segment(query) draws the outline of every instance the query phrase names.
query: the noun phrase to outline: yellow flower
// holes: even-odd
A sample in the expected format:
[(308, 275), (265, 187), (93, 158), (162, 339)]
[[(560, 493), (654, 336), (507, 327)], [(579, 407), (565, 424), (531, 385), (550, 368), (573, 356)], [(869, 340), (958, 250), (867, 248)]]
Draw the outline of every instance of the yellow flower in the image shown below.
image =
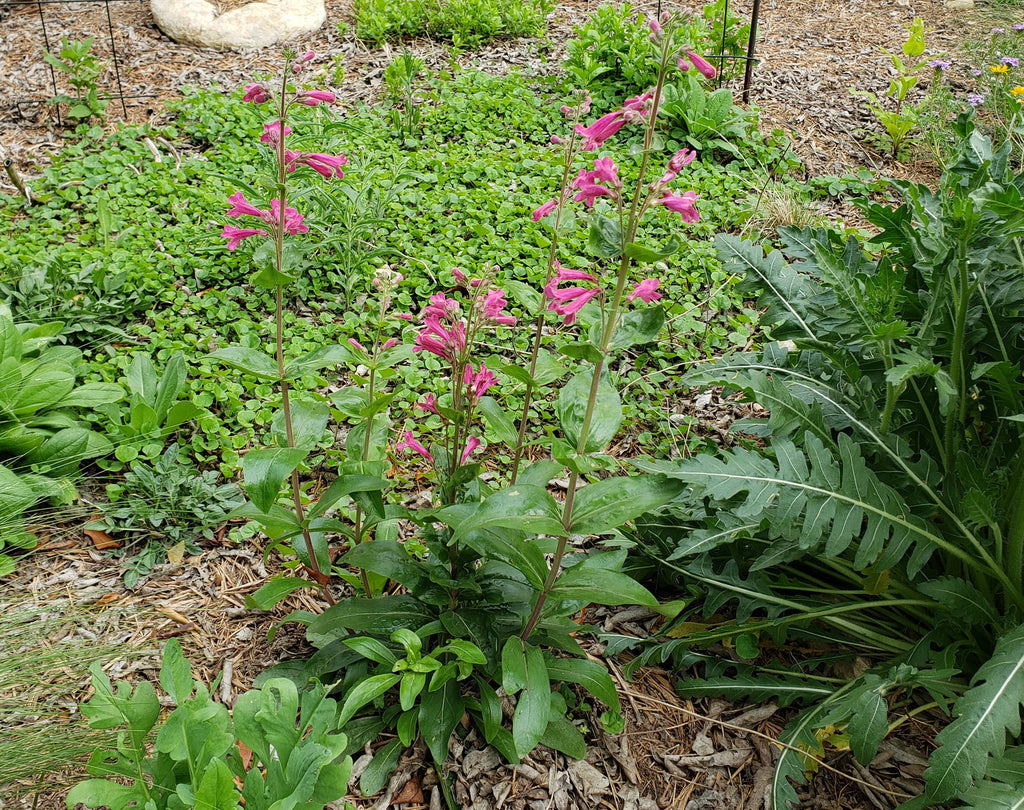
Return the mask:
[(1000, 74), (1008, 72), (1008, 68), (1009, 66), (1005, 64), (999, 65), (993, 65), (989, 67), (991, 72)]
[(1024, 86), (1016, 86), (1011, 90), (1011, 94), (1016, 97), (1024, 95)]

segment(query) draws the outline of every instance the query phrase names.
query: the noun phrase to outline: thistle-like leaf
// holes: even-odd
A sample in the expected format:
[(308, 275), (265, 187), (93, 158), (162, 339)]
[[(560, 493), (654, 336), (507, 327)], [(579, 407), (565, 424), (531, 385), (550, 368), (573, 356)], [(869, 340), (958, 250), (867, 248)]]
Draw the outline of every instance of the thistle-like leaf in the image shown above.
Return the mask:
[(1005, 750), (1007, 733), (1016, 738), (1021, 734), (1021, 709), (1024, 704), (1024, 625), (1017, 625), (998, 640), (992, 657), (981, 667), (973, 678), (971, 687), (956, 704), (957, 718), (935, 737), (939, 747), (931, 757), (931, 764), (925, 774), (927, 794), (935, 801), (941, 802), (967, 792), (986, 772), (991, 757), (999, 757)]

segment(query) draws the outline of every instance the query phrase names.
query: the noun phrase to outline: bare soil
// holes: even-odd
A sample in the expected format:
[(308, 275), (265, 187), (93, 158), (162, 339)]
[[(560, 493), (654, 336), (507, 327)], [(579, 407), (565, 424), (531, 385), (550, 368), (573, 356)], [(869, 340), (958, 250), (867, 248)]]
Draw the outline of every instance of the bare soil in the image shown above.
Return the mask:
[[(630, 683), (621, 676), (622, 661), (606, 661), (622, 688), (628, 728), (611, 738), (595, 730), (587, 760), (580, 764), (542, 748), (516, 768), (504, 764), (470, 732), (451, 751), (457, 791), (464, 808), (553, 808), (753, 810), (765, 807), (765, 789), (779, 749), (773, 744), (791, 712), (772, 705), (742, 706), (713, 701), (696, 704), (679, 698), (671, 685), (679, 675), (649, 668)], [(128, 647), (154, 648), (172, 635), (180, 638), (201, 678), (224, 677), (218, 695), (228, 705), (269, 664), (307, 652), (301, 634), (284, 630), (269, 644), (266, 632), (291, 609), (322, 610), (324, 605), (313, 595), (297, 596), (273, 614), (245, 610), (244, 600), (269, 574), (259, 547), (239, 548), (225, 540), (208, 543), (204, 555), (161, 566), (132, 590), (124, 588), (117, 565), (73, 524), (53, 533), (48, 543), (0, 586), (0, 611), (26, 604), (41, 612), (70, 604), (94, 606), (92, 630), (100, 636), (124, 638)], [(932, 30), (927, 43), (935, 55), (950, 50), (973, 28), (986, 25), (975, 14), (950, 12), (934, 0), (769, 0), (761, 5), (756, 68), (749, 102), (759, 109), (763, 128), (786, 130), (809, 175), (840, 175), (865, 165), (914, 179), (934, 178), (935, 168), (925, 161), (903, 166), (874, 151), (857, 132), (874, 124), (848, 91), (852, 87), (883, 92), (889, 83), (888, 60), (879, 48), (900, 49), (909, 20), (922, 15)], [(218, 53), (174, 44), (156, 30), (146, 1), (132, 0), (38, 4), (14, 0), (0, 29), (0, 161), (7, 160), (29, 181), (68, 135), (47, 99), (54, 94), (53, 78), (42, 58), (44, 38), (54, 50), (61, 37), (95, 36), (95, 53), (116, 66), (102, 76), (111, 100), (109, 123), (163, 120), (162, 103), (191, 85), (233, 88), (277, 66), (279, 50)], [(925, 718), (908, 722), (871, 768), (861, 768), (844, 752), (831, 753), (800, 806), (838, 810), (895, 807), (903, 797), (920, 790), (922, 766), (936, 729)], [(337, 26), (354, 22), (349, 0), (327, 0), (328, 24), (295, 47), (316, 50), (322, 65), (344, 68), (338, 89), (345, 104), (374, 98), (381, 90), (383, 68), (395, 55), (390, 48), (370, 49)], [(461, 57), (464, 62), (492, 70), (556, 71), (561, 49), (572, 28), (597, 6), (596, 0), (573, 0), (558, 7), (552, 28), (553, 53), (536, 40), (501, 43)], [(381, 797), (349, 797), (359, 808), (439, 808), (440, 797), (421, 751), (414, 749), (402, 762), (396, 777)], [(0, 808), (63, 808), (67, 782), (82, 776), (74, 769), (62, 779), (0, 792)], [(660, 619), (641, 610), (595, 612), (587, 621), (642, 634), (654, 631)], [(733, 404), (696, 398), (686, 406), (712, 432), (727, 428)], [(155, 677), (156, 657), (116, 661), (111, 670), (116, 678)], [(448, 63), (444, 46), (423, 42), (415, 47), (432, 68)], [(636, 4), (647, 11), (680, 6), (667, 2)], [(732, 5), (740, 15), (750, 15), (747, 0)], [(14, 193), (14, 186), (0, 174), (0, 191)], [(220, 0), (223, 7), (241, 5), (240, 0)]]

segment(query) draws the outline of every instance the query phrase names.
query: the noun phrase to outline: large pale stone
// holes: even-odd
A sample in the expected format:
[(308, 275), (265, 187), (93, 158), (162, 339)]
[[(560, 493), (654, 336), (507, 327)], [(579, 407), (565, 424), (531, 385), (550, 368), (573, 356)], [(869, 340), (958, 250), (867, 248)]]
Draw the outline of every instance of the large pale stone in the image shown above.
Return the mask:
[(150, 0), (151, 8), (156, 23), (164, 34), (179, 43), (218, 49), (241, 48), (260, 48), (298, 37), (319, 28), (326, 20), (325, 0), (258, 0), (230, 10), (218, 16), (214, 4), (205, 0)]

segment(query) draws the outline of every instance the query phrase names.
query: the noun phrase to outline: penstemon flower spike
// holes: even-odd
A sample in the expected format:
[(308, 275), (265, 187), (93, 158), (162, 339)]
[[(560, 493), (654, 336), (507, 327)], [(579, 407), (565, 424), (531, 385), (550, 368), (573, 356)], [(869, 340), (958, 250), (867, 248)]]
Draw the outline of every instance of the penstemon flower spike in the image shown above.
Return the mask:
[[(625, 197), (614, 161), (608, 157), (596, 159), (591, 170), (581, 170), (571, 185), (578, 191), (573, 199), (593, 209), (597, 200), (606, 198), (616, 205), (618, 224), (606, 224), (599, 232), (619, 235), (618, 245), (605, 236), (600, 255), (620, 258), (614, 289), (610, 296), (603, 293), (595, 276), (558, 267), (545, 280), (545, 293), (550, 302), (549, 308), (570, 324), (590, 300), (603, 301), (600, 335), (595, 355), (583, 417), (575, 427), (575, 458), (584, 458), (590, 448), (590, 435), (602, 387), (614, 337), (627, 303), (639, 300), (648, 304), (660, 299), (658, 278), (640, 280), (629, 293), (625, 292), (634, 262), (629, 246), (634, 245), (642, 216), (653, 205), (660, 205), (681, 215), (684, 222), (697, 222), (696, 195), (692, 190), (677, 196), (667, 188), (682, 168), (694, 159), (693, 153), (683, 149), (671, 158), (659, 182), (646, 184), (663, 87), (669, 66), (678, 59), (679, 69), (693, 66), (706, 77), (714, 76), (714, 68), (686, 46), (682, 50), (687, 54), (684, 62), (675, 43), (676, 19), (652, 21), (652, 39), (662, 48), (657, 82), (652, 90), (625, 102), (622, 109), (601, 117), (588, 128), (577, 124), (573, 132), (583, 139), (584, 152), (599, 147), (631, 121), (638, 120), (646, 125), (639, 175), (631, 197)], [(569, 537), (577, 486), (581, 474), (579, 465), (572, 466), (562, 511), (563, 534), (559, 538), (545, 579), (519, 637), (525, 645), (542, 617), (547, 599), (558, 580)], [(568, 281), (587, 281), (596, 287), (561, 286)]]

